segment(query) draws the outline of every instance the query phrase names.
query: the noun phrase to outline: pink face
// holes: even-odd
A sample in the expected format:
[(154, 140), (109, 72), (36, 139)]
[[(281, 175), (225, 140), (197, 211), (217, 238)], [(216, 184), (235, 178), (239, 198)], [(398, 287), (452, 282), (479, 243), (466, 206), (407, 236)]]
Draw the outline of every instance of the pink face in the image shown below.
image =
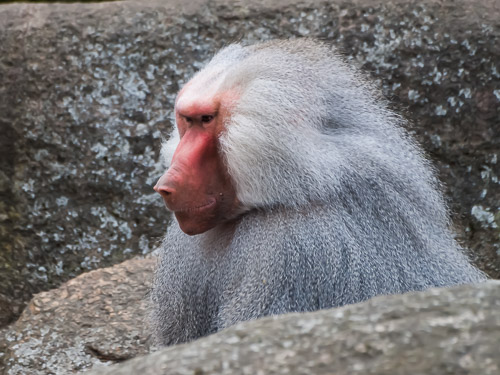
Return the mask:
[(224, 119), (228, 111), (228, 103), (232, 103), (230, 95), (218, 96), (212, 96), (209, 101), (204, 101), (189, 89), (190, 83), (177, 96), (175, 111), (176, 120), (180, 136), (180, 140), (173, 157), (170, 167), (159, 180), (154, 188), (163, 198), (168, 209), (174, 212), (181, 229), (188, 235), (200, 234), (234, 217), (239, 205), (233, 184), (225, 166), (219, 150), (219, 136), (224, 129)]

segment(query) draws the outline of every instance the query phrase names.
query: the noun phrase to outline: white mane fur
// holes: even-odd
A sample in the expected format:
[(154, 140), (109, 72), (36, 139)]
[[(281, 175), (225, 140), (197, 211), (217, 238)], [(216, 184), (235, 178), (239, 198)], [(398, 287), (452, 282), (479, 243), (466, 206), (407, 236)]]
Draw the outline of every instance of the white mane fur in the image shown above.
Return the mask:
[[(238, 198), (246, 209), (277, 205), (297, 208), (315, 202), (333, 201), (341, 185), (349, 185), (349, 180), (372, 179), (380, 184), (392, 183), (383, 179), (401, 178), (402, 173), (391, 173), (403, 168), (415, 171), (415, 175), (404, 174), (405, 180), (398, 182), (407, 192), (424, 195), (427, 206), (444, 224), (447, 216), (440, 208), (445, 206), (435, 188), (436, 181), (427, 162), (421, 155), (420, 149), (410, 140), (400, 125), (403, 121), (390, 110), (371, 85), (328, 46), (308, 40), (290, 42), (284, 41), (245, 47), (235, 44), (223, 49), (190, 81), (194, 91), (211, 86), (212, 93), (238, 88), (240, 96), (220, 140), (222, 153), (235, 185)], [(162, 146), (162, 156), (168, 165), (179, 140), (177, 129), (173, 129), (172, 138)], [(320, 82), (320, 86), (310, 87), (312, 83)], [(429, 184), (421, 184), (422, 177)], [(381, 166), (386, 175), (380, 173)], [(409, 155), (402, 159), (400, 155)]]

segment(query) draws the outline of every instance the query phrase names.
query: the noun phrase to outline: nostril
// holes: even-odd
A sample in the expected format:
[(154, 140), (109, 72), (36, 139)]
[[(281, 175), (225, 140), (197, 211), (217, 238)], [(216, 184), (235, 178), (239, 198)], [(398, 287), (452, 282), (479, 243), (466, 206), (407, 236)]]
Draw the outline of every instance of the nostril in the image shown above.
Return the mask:
[(172, 188), (168, 187), (157, 187), (159, 188), (155, 189), (164, 199), (170, 197), (176, 191)]

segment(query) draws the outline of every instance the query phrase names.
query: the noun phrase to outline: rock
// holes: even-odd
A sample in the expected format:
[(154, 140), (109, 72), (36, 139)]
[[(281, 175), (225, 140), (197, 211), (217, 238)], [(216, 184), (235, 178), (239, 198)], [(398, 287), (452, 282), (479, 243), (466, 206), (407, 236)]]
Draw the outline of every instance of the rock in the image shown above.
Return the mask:
[(76, 372), (88, 368), (93, 365), (115, 363), (147, 353), (149, 349), (149, 331), (147, 327), (147, 295), (151, 286), (152, 271), (156, 262), (154, 258), (134, 259), (115, 266), (85, 273), (56, 289), (35, 295), (17, 322), (4, 331), (0, 337), (0, 351), (4, 354), (0, 358), (4, 368), (3, 374), (63, 374)]
[[(291, 314), (242, 323), (216, 334), (185, 345), (174, 346), (144, 357), (150, 349), (149, 332), (147, 325), (147, 297), (155, 258), (130, 260), (115, 266), (85, 273), (56, 289), (36, 295), (16, 323), (0, 331), (0, 373), (7, 375), (36, 374), (66, 374), (93, 368), (92, 374), (231, 374), (278, 374), (282, 373), (311, 374), (460, 374), (464, 373), (495, 374), (500, 370), (500, 322), (499, 307), (500, 281), (431, 290), (394, 296), (381, 296), (360, 304), (305, 314)], [(138, 356), (120, 366), (104, 367)]]
[(500, 373), (500, 318), (499, 281), (491, 281), (487, 283), (394, 296), (381, 296), (360, 304), (306, 314), (292, 314), (243, 323), (213, 335), (188, 344), (167, 348), (150, 355), (134, 359), (119, 365), (103, 368), (96, 368), (87, 375), (100, 375), (139, 374), (143, 375), (226, 374), (313, 374), (318, 375), (391, 374), (440, 375), (475, 374), (492, 375)]
[(220, 47), (238, 39), (249, 43), (266, 39), (313, 36), (335, 43), (352, 63), (363, 67), (378, 80), (385, 94), (414, 122), (414, 130), (435, 162), (447, 187), (455, 222), (459, 226), (460, 240), (473, 250), (480, 266), (492, 276), (500, 277), (500, 161), (500, 88), (500, 4), (494, 0), (455, 0), (411, 2), (396, 0), (375, 4), (367, 0), (348, 0), (338, 3), (316, 0), (230, 2), (226, 0), (184, 2), (180, 0), (153, 0), (146, 2), (121, 2), (90, 4), (9, 4), (0, 6), (0, 195), (0, 327), (14, 320), (33, 293), (53, 288), (82, 272), (113, 264), (133, 256), (150, 252), (156, 245), (169, 221), (161, 200), (150, 189), (162, 169), (157, 161), (161, 138), (170, 129), (175, 91)]

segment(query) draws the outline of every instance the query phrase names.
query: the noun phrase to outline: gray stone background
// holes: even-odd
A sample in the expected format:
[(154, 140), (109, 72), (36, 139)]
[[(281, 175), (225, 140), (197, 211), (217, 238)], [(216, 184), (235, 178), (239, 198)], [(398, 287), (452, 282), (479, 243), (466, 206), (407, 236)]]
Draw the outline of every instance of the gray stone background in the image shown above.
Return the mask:
[(412, 121), (412, 130), (436, 165), (445, 188), (460, 242), (470, 249), (478, 265), (494, 277), (500, 277), (500, 54), (500, 5), (496, 0), (421, 1), (397, 0), (382, 2), (359, 0), (329, 2), (314, 0), (230, 2), (226, 0), (184, 2), (151, 0), (143, 3), (125, 2), (90, 4), (0, 4), (0, 327), (14, 320), (34, 293), (49, 289), (85, 271), (114, 264), (128, 258), (153, 251), (170, 219), (151, 187), (162, 172), (158, 160), (159, 144), (171, 127), (173, 102), (178, 89), (217, 49), (235, 40), (250, 43), (274, 38), (315, 37), (333, 43), (349, 60), (372, 76), (397, 109)]

